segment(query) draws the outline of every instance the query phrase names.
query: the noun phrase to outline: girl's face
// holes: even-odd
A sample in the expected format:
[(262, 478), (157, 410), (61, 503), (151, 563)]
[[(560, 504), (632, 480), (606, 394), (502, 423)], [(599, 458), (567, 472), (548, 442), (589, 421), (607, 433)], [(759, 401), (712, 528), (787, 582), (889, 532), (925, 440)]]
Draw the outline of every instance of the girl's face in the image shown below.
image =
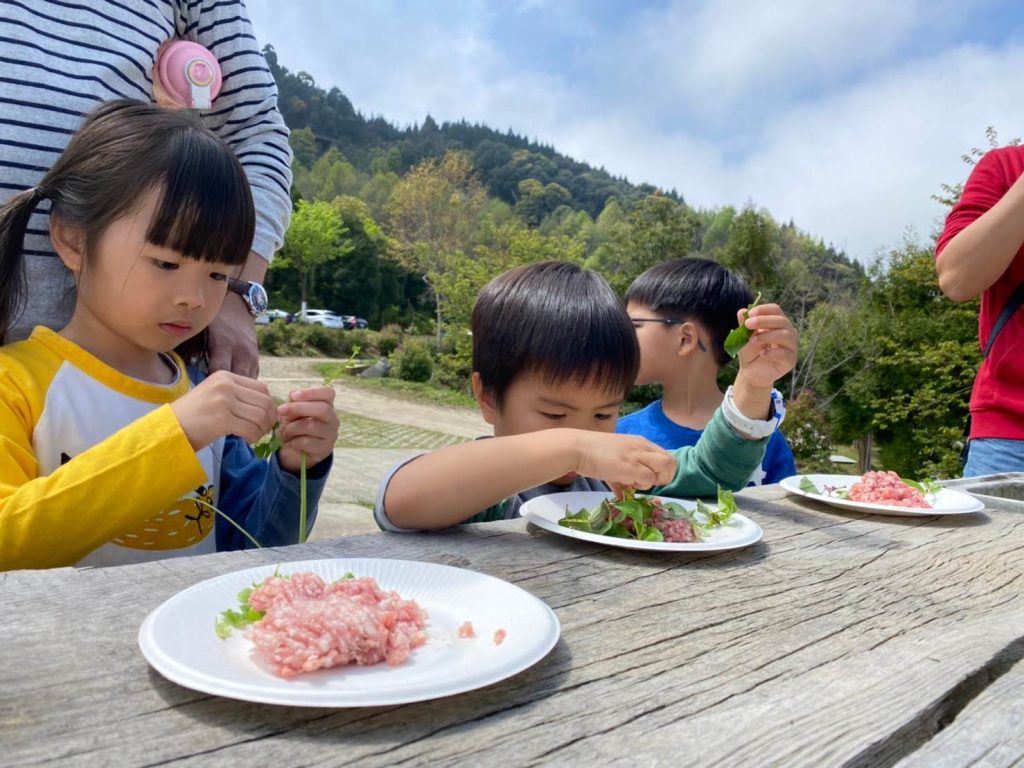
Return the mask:
[(218, 313), (226, 293), (228, 276), (238, 268), (225, 263), (203, 262), (186, 257), (175, 251), (148, 243), (145, 238), (159, 198), (154, 191), (145, 197), (134, 211), (112, 223), (102, 235), (88, 263), (82, 257), (82, 245), (64, 244), (63, 250), (71, 250), (70, 260), (54, 238), (63, 259), (76, 276), (77, 298), (74, 316), (67, 329), (71, 338), (114, 367), (130, 366), (132, 361), (153, 360), (156, 353), (169, 351), (204, 329)]

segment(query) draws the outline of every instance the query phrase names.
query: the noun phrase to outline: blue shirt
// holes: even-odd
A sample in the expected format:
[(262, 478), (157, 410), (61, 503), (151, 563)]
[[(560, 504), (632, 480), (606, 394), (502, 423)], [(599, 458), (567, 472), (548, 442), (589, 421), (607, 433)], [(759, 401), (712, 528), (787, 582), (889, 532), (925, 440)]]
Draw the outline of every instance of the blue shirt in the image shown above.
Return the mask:
[[(695, 445), (702, 434), (702, 430), (696, 430), (678, 424), (669, 419), (663, 411), (662, 400), (658, 399), (642, 409), (619, 419), (615, 431), (619, 433), (640, 435), (667, 450), (673, 450), (680, 447)], [(769, 439), (761, 467), (753, 473), (747, 485), (757, 485), (775, 483), (786, 477), (797, 474), (795, 462), (792, 452), (782, 433), (776, 430)]]

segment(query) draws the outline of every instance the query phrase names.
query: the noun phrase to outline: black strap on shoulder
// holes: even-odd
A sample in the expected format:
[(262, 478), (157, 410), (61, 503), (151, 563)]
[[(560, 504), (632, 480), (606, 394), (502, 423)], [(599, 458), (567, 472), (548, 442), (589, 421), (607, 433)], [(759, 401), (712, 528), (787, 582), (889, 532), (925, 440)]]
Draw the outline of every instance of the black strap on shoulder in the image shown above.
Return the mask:
[(983, 352), (983, 357), (987, 357), (993, 346), (1000, 332), (1009, 320), (1024, 301), (1024, 280), (1014, 290), (995, 323), (990, 332), (986, 346)]

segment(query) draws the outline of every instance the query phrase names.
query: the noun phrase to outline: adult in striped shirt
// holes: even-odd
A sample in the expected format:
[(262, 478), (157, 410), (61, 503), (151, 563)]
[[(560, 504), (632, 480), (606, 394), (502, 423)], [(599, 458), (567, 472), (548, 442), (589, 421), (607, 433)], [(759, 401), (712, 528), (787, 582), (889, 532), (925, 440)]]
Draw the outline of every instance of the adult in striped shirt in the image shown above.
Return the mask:
[[(277, 90), (255, 36), (242, 0), (94, 0), (86, 4), (61, 0), (0, 0), (0, 200), (34, 186), (62, 151), (86, 114), (103, 101), (124, 97), (153, 100), (152, 70), (159, 45), (171, 38), (191, 40), (208, 48), (218, 58), (223, 74), (222, 88), (211, 108), (200, 113), (207, 125), (233, 148), (249, 179), (257, 211), (256, 234), (241, 279), (261, 282), (274, 252), (280, 247), (290, 217), (291, 153), (288, 143), (288, 131), (277, 108)], [(73, 279), (53, 251), (49, 238), (49, 204), (44, 200), (31, 219), (25, 243), (28, 296), (26, 305), (4, 342), (27, 337), (36, 324), (58, 329), (68, 322), (74, 302)], [(255, 376), (258, 361), (253, 320), (240, 297), (230, 293), (218, 318), (211, 327), (211, 369), (225, 368)]]

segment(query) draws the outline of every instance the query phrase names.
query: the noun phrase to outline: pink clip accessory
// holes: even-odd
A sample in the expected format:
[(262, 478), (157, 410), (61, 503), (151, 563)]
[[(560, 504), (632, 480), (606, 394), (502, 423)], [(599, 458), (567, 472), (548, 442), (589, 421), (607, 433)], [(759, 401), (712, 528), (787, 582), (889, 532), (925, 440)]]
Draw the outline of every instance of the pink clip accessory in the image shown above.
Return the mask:
[(157, 102), (163, 106), (183, 108), (208, 109), (220, 91), (222, 82), (222, 74), (216, 58), (208, 49), (194, 42), (181, 40), (172, 40), (164, 43), (158, 51), (153, 73), (154, 95)]

